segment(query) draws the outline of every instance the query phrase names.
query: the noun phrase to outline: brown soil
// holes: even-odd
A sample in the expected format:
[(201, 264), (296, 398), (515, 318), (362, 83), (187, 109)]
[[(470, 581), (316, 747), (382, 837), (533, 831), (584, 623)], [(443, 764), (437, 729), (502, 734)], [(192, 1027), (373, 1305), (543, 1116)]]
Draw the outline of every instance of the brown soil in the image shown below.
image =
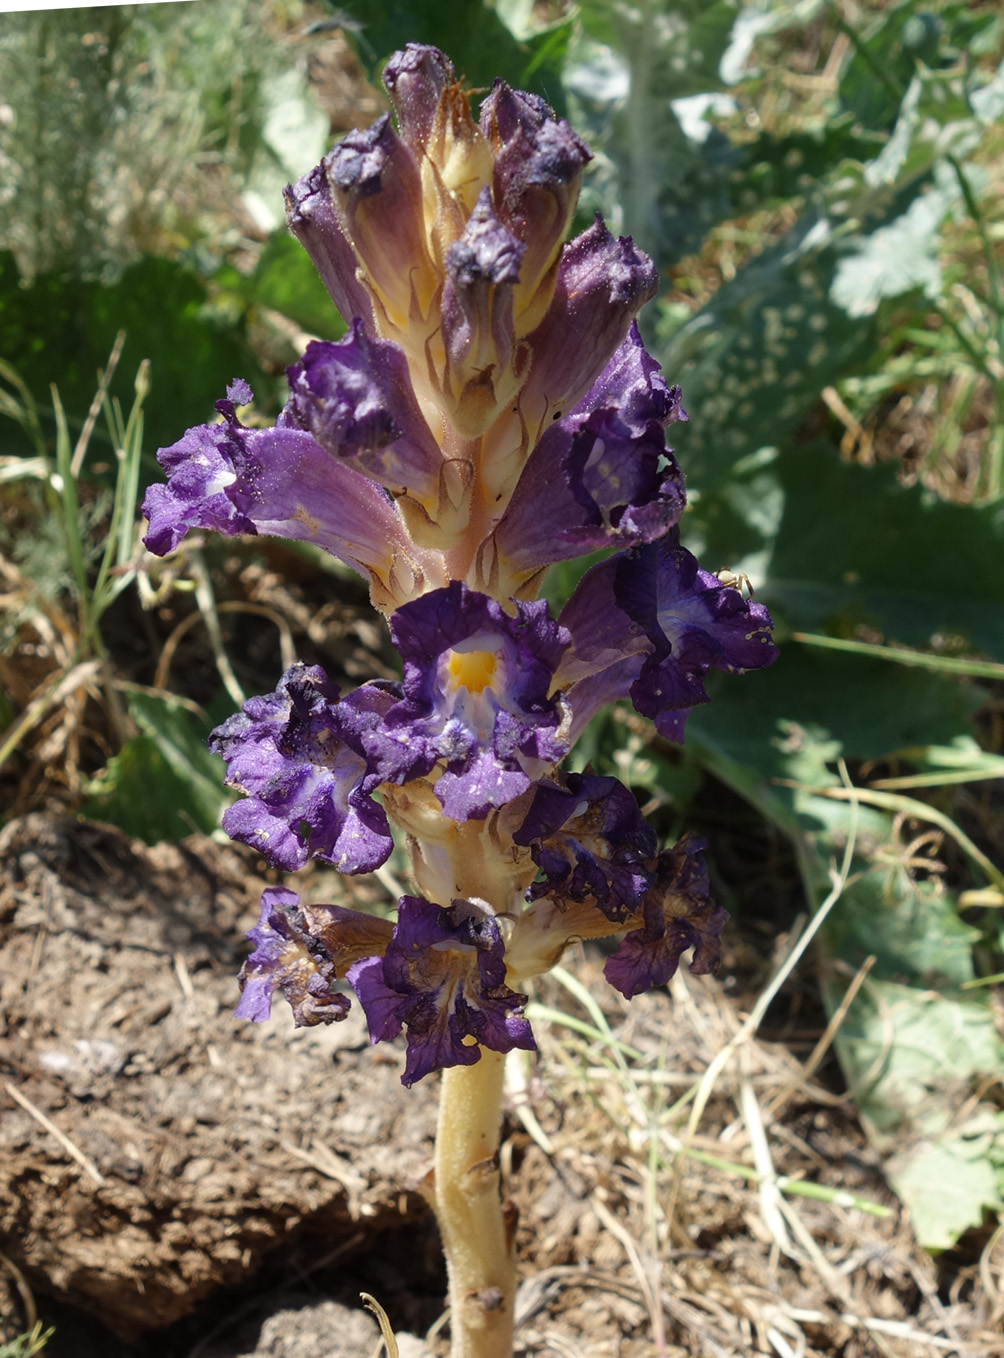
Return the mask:
[(0, 837), (0, 991), (4, 1019), (0, 1039), (0, 1247), (40, 1294), (52, 1293), (99, 1318), (125, 1340), (182, 1318), (213, 1290), (246, 1281), (280, 1250), (289, 1251), (306, 1228), (325, 1239), (325, 1252), (343, 1256), (427, 1214), (415, 1188), (426, 1171), (434, 1122), (434, 1088), (403, 1089), (397, 1052), (370, 1048), (359, 1010), (341, 1024), (295, 1033), (281, 1018), (262, 1026), (232, 1021), (242, 934), (256, 919), (255, 892), (237, 855), (202, 838), (149, 850), (108, 827), (36, 815), (11, 823)]
[[(258, 887), (238, 853), (201, 838), (149, 849), (104, 826), (35, 814), (10, 824), (0, 837), (0, 983), (4, 1015), (0, 1038), (0, 1250), (21, 1274), (44, 1322), (58, 1326), (46, 1353), (66, 1358), (369, 1358), (377, 1332), (354, 1300), (362, 1289), (377, 1295), (399, 1329), (425, 1334), (440, 1312), (443, 1287), (433, 1227), (417, 1190), (429, 1163), (436, 1082), (403, 1090), (397, 1048), (369, 1048), (358, 1011), (343, 1024), (295, 1033), (284, 1011), (262, 1027), (231, 1020), (243, 932), (254, 920)], [(849, 1102), (803, 1075), (795, 1032), (785, 1044), (746, 1043), (716, 1083), (694, 1137), (687, 1132), (688, 1105), (672, 1109), (738, 1027), (737, 1013), (718, 980), (677, 977), (671, 989), (626, 1003), (596, 983), (609, 1027), (638, 1054), (623, 1066), (609, 1047), (537, 1021), (542, 1056), (511, 1094), (504, 1163), (520, 1214), (520, 1340), (527, 1354), (575, 1354), (579, 1358), (769, 1354), (854, 1358), (1004, 1352), (990, 1307), (959, 1258), (941, 1273), (915, 1246)], [(761, 1164), (764, 1144), (775, 1174), (818, 1184), (829, 1201), (783, 1194), (744, 1179), (727, 1165)], [(553, 979), (537, 998), (575, 1018), (595, 1020)], [(13, 1286), (6, 1297), (8, 1337), (24, 1324), (24, 1299)], [(725, 1165), (688, 1158), (674, 1180), (674, 1152), (686, 1142)], [(890, 1210), (880, 1219), (851, 1206), (851, 1192)], [(574, 971), (588, 984), (597, 979), (598, 958), (581, 957)], [(426, 1348), (416, 1339), (401, 1354), (413, 1358)], [(444, 1353), (442, 1333), (425, 1350)]]

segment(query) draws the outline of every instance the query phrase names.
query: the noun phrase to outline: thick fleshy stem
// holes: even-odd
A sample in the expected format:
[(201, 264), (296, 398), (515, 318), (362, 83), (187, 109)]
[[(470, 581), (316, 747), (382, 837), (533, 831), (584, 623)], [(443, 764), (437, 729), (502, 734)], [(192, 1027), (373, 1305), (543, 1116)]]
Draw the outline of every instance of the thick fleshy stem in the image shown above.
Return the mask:
[(512, 1358), (515, 1293), (515, 1266), (513, 1242), (500, 1192), (499, 1144), (505, 1055), (482, 1048), (481, 1059), (473, 1065), (448, 1067), (443, 1073), (435, 1152), (434, 1202), (448, 1268), (452, 1335), (451, 1358)]

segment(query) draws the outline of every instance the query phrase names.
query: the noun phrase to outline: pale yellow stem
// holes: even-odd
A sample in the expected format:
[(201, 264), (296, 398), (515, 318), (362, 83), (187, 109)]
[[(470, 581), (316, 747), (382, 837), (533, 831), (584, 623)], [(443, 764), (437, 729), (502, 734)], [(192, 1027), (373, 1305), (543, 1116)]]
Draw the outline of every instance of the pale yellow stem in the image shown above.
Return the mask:
[(449, 1275), (452, 1341), (451, 1358), (512, 1358), (515, 1279), (513, 1243), (500, 1191), (499, 1148), (504, 1065), (504, 1055), (484, 1049), (475, 1065), (444, 1069), (435, 1154), (434, 1198)]

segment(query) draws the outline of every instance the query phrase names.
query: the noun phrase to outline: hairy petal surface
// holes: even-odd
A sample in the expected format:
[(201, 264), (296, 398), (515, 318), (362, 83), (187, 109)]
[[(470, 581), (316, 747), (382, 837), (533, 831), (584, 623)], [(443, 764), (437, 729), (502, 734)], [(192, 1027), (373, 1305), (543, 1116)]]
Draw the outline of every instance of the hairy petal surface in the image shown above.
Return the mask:
[(348, 978), (366, 1012), (372, 1043), (393, 1039), (405, 1028), (408, 1051), (403, 1083), (409, 1086), (435, 1069), (473, 1064), (480, 1059), (480, 1045), (504, 1053), (516, 1047), (532, 1050), (536, 1047), (530, 1027), (523, 1014), (526, 998), (505, 986), (506, 969), (502, 939), (494, 916), (477, 902), (457, 901), (447, 909), (418, 897), (406, 896), (400, 900), (397, 925), (383, 955), (358, 961), (348, 968)]

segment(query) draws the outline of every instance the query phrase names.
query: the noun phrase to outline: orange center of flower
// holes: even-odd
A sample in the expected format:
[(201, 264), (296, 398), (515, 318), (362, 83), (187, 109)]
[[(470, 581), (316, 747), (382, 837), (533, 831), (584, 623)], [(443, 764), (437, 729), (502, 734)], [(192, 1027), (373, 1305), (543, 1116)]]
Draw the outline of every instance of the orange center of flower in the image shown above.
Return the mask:
[(463, 687), (473, 694), (480, 694), (491, 682), (494, 677), (498, 662), (497, 653), (481, 650), (474, 650), (466, 652), (452, 651), (448, 663), (448, 671), (453, 686), (457, 688)]

